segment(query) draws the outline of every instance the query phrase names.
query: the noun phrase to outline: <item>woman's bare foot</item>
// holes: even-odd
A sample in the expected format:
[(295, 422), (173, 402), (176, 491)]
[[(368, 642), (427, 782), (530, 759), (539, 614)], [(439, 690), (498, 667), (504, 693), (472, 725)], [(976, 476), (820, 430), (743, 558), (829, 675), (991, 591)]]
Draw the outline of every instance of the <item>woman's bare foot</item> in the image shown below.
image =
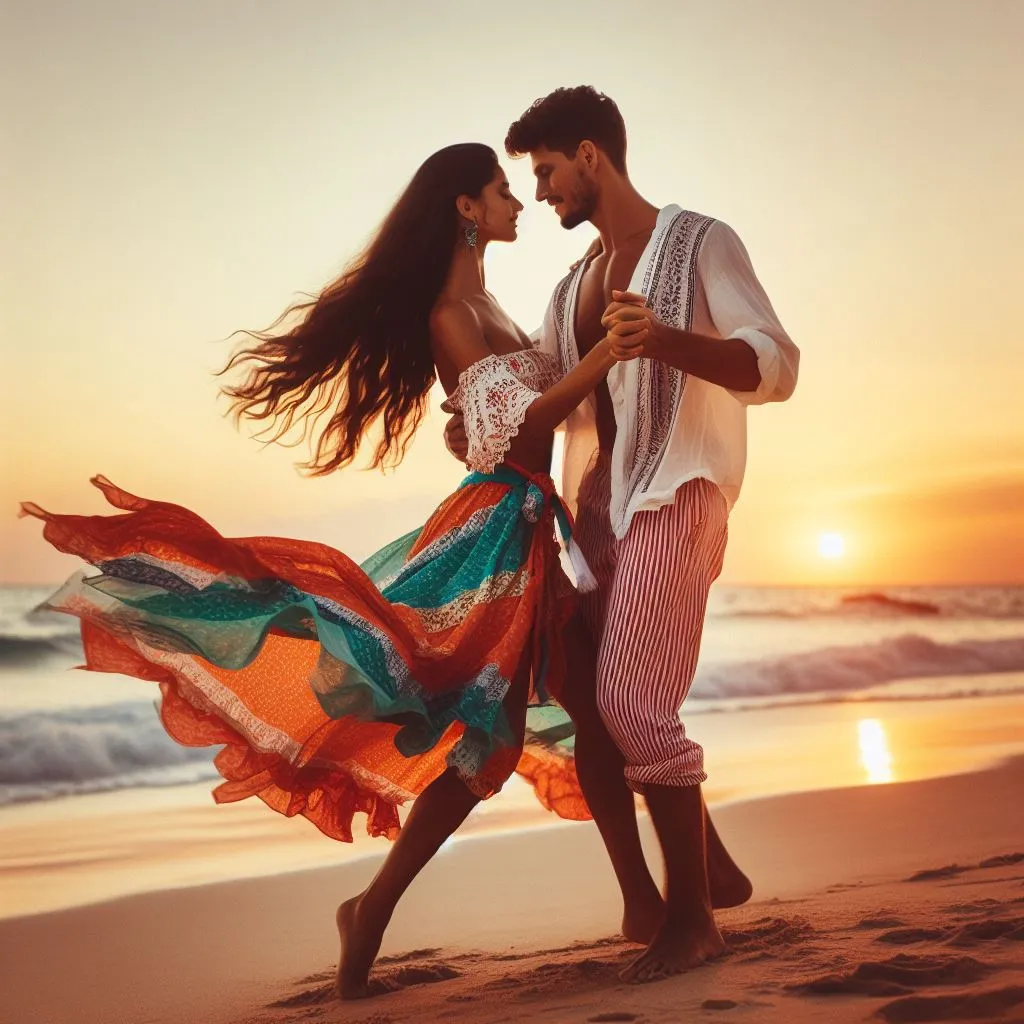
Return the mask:
[(341, 946), (337, 972), (336, 991), (340, 1000), (364, 999), (370, 994), (368, 984), (369, 972), (380, 948), (387, 920), (375, 920), (364, 904), (364, 893), (341, 904), (337, 909), (336, 920)]
[(700, 915), (700, 920), (666, 920), (649, 946), (636, 960), (620, 973), (622, 981), (638, 983), (658, 980), (696, 967), (724, 953), (726, 945), (711, 915)]

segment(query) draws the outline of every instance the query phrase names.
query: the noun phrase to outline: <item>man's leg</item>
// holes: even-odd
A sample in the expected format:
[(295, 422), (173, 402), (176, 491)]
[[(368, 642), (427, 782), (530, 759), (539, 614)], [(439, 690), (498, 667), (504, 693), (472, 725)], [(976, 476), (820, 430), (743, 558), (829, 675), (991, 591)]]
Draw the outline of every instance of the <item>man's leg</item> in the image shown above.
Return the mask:
[(570, 625), (565, 637), (570, 676), (560, 701), (573, 720), (575, 731), (575, 759), (577, 775), (612, 864), (623, 898), (622, 933), (627, 940), (648, 945), (664, 921), (665, 911), (663, 900), (646, 862), (639, 835), (635, 798), (624, 777), (625, 760), (609, 734), (597, 710), (595, 677), (596, 651), (589, 635), (577, 617)]
[(739, 867), (729, 853), (718, 833), (702, 795), (702, 802), (704, 813), (704, 826), (709, 888), (712, 906), (715, 910), (736, 907), (745, 903), (751, 898), (753, 890), (752, 883)]
[[(633, 833), (637, 836), (635, 800), (629, 796), (628, 825), (624, 779), (612, 780), (612, 771), (619, 772), (623, 757), (601, 721), (601, 727), (589, 730), (597, 738), (591, 741), (585, 724), (582, 744), (577, 740), (577, 769), (592, 811), (596, 800), (602, 808), (594, 814), (615, 866), (624, 898), (625, 912), (622, 932), (631, 940), (647, 943), (651, 937), (651, 924), (664, 918), (663, 906), (653, 907), (645, 879), (650, 877), (647, 865), (634, 854)], [(574, 624), (573, 642), (582, 648), (589, 642), (596, 652), (604, 633), (606, 612), (616, 573), (617, 545), (610, 523), (611, 466), (609, 457), (601, 455), (583, 478), (578, 496), (579, 507), (574, 535), (599, 583), (598, 590), (581, 596), (579, 616)], [(716, 909), (737, 906), (749, 900), (752, 890), (750, 883), (728, 853), (705, 807), (705, 827), (712, 906)], [(596, 679), (590, 674), (591, 652), (574, 648), (570, 656), (573, 683), (570, 697), (577, 707), (567, 709), (578, 722), (590, 722), (596, 707)], [(604, 821), (602, 796), (615, 811), (608, 811), (607, 828)], [(601, 790), (601, 796), (593, 797), (586, 790), (589, 781), (591, 791)], [(576, 665), (587, 666), (586, 672), (577, 672)]]
[(681, 487), (673, 505), (636, 515), (626, 537), (619, 544), (615, 580), (609, 599), (598, 670), (598, 705), (613, 738), (626, 757), (626, 781), (645, 797), (663, 851), (666, 873), (666, 920), (645, 953), (623, 974), (629, 980), (648, 980), (692, 967), (725, 949), (713, 918), (708, 875), (706, 811), (699, 786), (705, 779), (702, 748), (687, 736), (678, 713), (694, 677), (709, 587), (721, 570), (727, 534), (727, 506), (718, 489), (706, 480), (692, 480)]
[(648, 947), (621, 975), (625, 981), (652, 981), (696, 967), (725, 951), (725, 944), (714, 920), (707, 874), (705, 819), (699, 784), (686, 786), (648, 784), (644, 791), (649, 810), (661, 845), (666, 867), (665, 921)]
[(610, 458), (599, 455), (581, 482), (574, 536), (599, 584), (597, 590), (580, 596), (580, 608), (566, 635), (569, 674), (561, 702), (573, 720), (576, 731), (575, 760), (580, 784), (606, 847), (622, 892), (624, 909), (622, 931), (628, 940), (648, 945), (664, 921), (664, 903), (646, 861), (639, 836), (635, 796), (624, 778), (625, 759), (612, 739), (597, 709), (596, 682), (598, 640), (603, 632), (605, 608), (615, 575), (616, 546), (609, 515), (611, 485)]

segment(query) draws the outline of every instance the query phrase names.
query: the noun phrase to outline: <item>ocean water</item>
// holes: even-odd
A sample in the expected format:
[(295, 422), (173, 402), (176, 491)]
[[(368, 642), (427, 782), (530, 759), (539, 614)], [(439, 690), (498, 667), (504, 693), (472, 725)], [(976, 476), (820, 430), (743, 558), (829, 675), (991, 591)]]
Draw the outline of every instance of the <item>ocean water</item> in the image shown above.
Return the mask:
[[(840, 589), (717, 587), (712, 593), (697, 676), (685, 708), (688, 717), (735, 709), (767, 709), (793, 704), (945, 699), (965, 700), (1024, 693), (1024, 587)], [(72, 795), (141, 787), (172, 786), (215, 778), (212, 749), (181, 748), (165, 735), (153, 708), (159, 692), (154, 684), (113, 675), (74, 671), (82, 656), (77, 619), (32, 610), (53, 588), (0, 588), (0, 806)]]

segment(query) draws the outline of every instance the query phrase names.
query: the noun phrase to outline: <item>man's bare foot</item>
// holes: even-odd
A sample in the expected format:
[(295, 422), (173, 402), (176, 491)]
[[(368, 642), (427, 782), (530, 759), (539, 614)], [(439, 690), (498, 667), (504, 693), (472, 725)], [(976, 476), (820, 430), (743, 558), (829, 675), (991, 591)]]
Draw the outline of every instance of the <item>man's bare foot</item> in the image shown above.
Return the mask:
[(364, 905), (364, 895), (360, 895), (341, 904), (337, 909), (336, 920), (341, 944), (336, 983), (336, 991), (339, 999), (346, 1000), (364, 998), (371, 994), (368, 985), (369, 972), (380, 948), (387, 920), (375, 920)]
[(652, 941), (665, 921), (665, 906), (660, 894), (655, 889), (651, 895), (643, 899), (631, 899), (626, 905), (622, 922), (622, 933), (627, 941), (647, 946)]
[(752, 884), (745, 874), (731, 861), (727, 866), (719, 867), (709, 857), (708, 872), (709, 887), (712, 907), (717, 910), (739, 906), (747, 902), (751, 897), (753, 890)]
[(690, 921), (666, 921), (648, 947), (636, 960), (619, 974), (623, 981), (637, 983), (658, 980), (696, 967), (724, 953), (727, 946), (709, 913), (700, 924)]

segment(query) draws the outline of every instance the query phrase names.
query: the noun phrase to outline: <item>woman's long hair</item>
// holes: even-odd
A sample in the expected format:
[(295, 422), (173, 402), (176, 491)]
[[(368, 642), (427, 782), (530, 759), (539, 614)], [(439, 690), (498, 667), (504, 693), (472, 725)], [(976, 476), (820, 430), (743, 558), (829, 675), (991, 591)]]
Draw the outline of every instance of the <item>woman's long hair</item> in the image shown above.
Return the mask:
[[(379, 418), (383, 432), (371, 466), (398, 465), (426, 410), (428, 395), (436, 377), (429, 336), (429, 316), (446, 281), (461, 228), (454, 200), (463, 193), (476, 199), (495, 174), (499, 163), (492, 148), (470, 142), (441, 149), (423, 163), (362, 254), (316, 297), (293, 305), (265, 332), (244, 331), (258, 343), (234, 353), (221, 374), (248, 363), (248, 375), (242, 384), (224, 387), (236, 419), (270, 420), (271, 441), (280, 441), (298, 423), (304, 425), (300, 441), (312, 436), (325, 413), (331, 416), (315, 441), (312, 458), (302, 466), (313, 475), (324, 475), (352, 462), (367, 431)], [(276, 327), (297, 314), (302, 319), (287, 331), (275, 333)]]

